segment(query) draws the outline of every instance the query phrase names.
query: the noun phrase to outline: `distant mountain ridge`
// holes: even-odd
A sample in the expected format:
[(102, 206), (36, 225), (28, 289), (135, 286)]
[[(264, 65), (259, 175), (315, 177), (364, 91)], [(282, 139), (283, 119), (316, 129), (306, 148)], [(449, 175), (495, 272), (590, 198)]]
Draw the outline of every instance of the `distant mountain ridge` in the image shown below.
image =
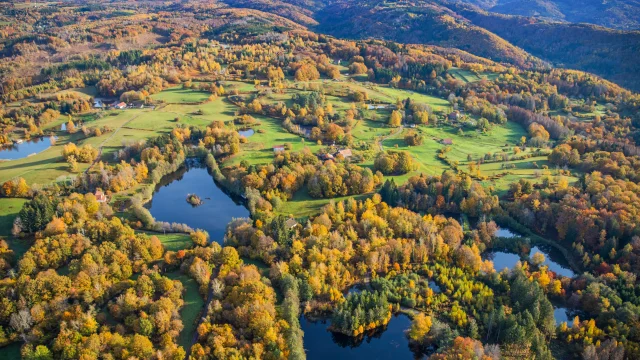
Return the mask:
[(632, 30), (640, 29), (640, 0), (582, 0), (578, 1), (572, 0), (458, 0), (462, 2), (478, 6), (485, 10), (508, 15), (518, 15), (532, 17), (537, 17), (573, 23), (588, 23), (617, 29)]
[[(450, 0), (363, 0), (224, 0), (232, 7), (246, 7), (274, 13), (317, 31), (339, 37), (360, 39), (369, 38), (385, 39), (408, 43), (420, 43), (457, 48), (495, 61), (513, 64), (523, 68), (542, 68), (551, 65), (591, 72), (633, 90), (640, 90), (640, 37), (640, 31), (615, 30), (595, 25), (560, 22), (552, 18), (564, 16), (564, 5), (570, 0)], [(506, 15), (480, 9), (503, 6), (515, 11), (522, 3), (541, 7), (539, 12), (549, 15), (544, 18)], [(613, 0), (612, 3), (623, 3), (635, 10), (640, 0), (621, 1)], [(586, 0), (586, 4), (599, 3), (595, 0)], [(610, 9), (619, 9), (611, 4)]]

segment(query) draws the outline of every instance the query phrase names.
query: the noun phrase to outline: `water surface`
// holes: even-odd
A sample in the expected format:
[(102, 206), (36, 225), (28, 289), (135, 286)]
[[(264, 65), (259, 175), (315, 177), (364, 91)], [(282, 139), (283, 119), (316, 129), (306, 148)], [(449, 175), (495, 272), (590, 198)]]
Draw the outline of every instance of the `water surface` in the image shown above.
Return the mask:
[(411, 321), (407, 315), (401, 314), (393, 316), (385, 329), (381, 329), (357, 338), (331, 332), (326, 329), (330, 326), (330, 320), (311, 321), (302, 315), (300, 322), (301, 327), (304, 332), (304, 346), (308, 360), (322, 360), (329, 359), (334, 360), (361, 359), (370, 360), (423, 359), (424, 355), (415, 353), (410, 349), (408, 339), (404, 332), (410, 328)]
[(24, 158), (28, 156), (36, 154), (50, 147), (51, 145), (51, 138), (47, 136), (47, 137), (34, 138), (32, 139), (23, 141), (21, 144), (14, 144), (10, 146), (0, 148), (0, 159), (5, 160), (14, 160)]
[[(187, 166), (173, 174), (166, 176), (156, 188), (152, 199), (146, 206), (157, 221), (183, 223), (195, 229), (203, 229), (209, 233), (211, 240), (222, 244), (227, 224), (234, 218), (245, 218), (250, 216), (249, 211), (239, 201), (235, 201), (216, 184), (206, 168), (198, 166)], [(197, 194), (203, 201), (202, 205), (194, 207), (186, 201), (187, 194)]]
[(238, 133), (241, 136), (247, 138), (253, 135), (254, 135), (255, 131), (251, 128), (244, 130), (239, 130)]

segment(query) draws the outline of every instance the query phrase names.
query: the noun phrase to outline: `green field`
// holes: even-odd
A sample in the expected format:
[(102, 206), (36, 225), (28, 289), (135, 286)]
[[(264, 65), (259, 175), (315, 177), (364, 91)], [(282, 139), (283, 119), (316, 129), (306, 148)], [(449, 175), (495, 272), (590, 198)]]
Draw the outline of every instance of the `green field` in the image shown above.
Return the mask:
[(386, 95), (395, 103), (395, 99), (401, 99), (403, 100), (409, 98), (414, 101), (425, 104), (429, 105), (434, 111), (439, 112), (437, 111), (444, 112), (449, 110), (451, 106), (447, 100), (439, 98), (424, 94), (422, 94), (407, 90), (393, 88), (378, 86), (377, 89), (381, 92)]
[(176, 251), (191, 248), (193, 244), (189, 235), (185, 234), (178, 233), (158, 234), (160, 233), (145, 232), (150, 236), (156, 236), (161, 242), (164, 246), (166, 251)]
[(464, 81), (466, 83), (476, 82), (484, 79), (491, 80), (495, 80), (499, 75), (499, 74), (488, 72), (477, 74), (469, 70), (454, 67), (448, 70), (448, 73), (452, 75), (456, 79)]
[(179, 336), (177, 342), (181, 346), (186, 350), (190, 348), (196, 329), (198, 318), (204, 306), (205, 302), (203, 298), (198, 291), (199, 287), (195, 280), (187, 275), (177, 271), (175, 272), (167, 273), (166, 276), (171, 279), (180, 281), (184, 287), (184, 304), (180, 311), (180, 315), (184, 327)]
[(0, 198), (0, 236), (6, 236), (10, 235), (13, 222), (15, 218), (18, 214), (22, 207), (22, 205), (29, 199), (15, 198)]
[(164, 90), (159, 93), (151, 95), (151, 99), (158, 101), (169, 103), (193, 103), (205, 101), (211, 94), (203, 91), (199, 91), (190, 89), (185, 89), (180, 86), (177, 87), (171, 88)]
[(314, 153), (321, 147), (312, 141), (308, 141), (297, 135), (286, 132), (282, 127), (279, 120), (264, 116), (254, 116), (260, 125), (254, 126), (255, 134), (248, 138), (246, 144), (241, 145), (241, 151), (228, 159), (223, 164), (223, 166), (229, 166), (237, 164), (241, 161), (246, 161), (250, 164), (270, 163), (273, 159), (274, 154), (273, 150), (273, 146), (287, 143), (292, 144), (292, 151), (299, 151), (306, 147), (310, 148)]

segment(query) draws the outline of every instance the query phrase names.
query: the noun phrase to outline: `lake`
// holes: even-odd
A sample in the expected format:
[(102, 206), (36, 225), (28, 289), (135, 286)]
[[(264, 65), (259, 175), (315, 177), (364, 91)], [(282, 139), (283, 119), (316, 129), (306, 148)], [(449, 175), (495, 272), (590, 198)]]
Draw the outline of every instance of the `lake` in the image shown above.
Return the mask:
[[(206, 168), (196, 164), (192, 164), (182, 168), (175, 173), (164, 177), (156, 188), (152, 199), (146, 206), (157, 221), (183, 223), (194, 229), (203, 229), (209, 233), (211, 240), (223, 244), (227, 224), (234, 218), (246, 218), (250, 216), (248, 209), (242, 205), (241, 201), (234, 200), (216, 184)], [(188, 194), (195, 194), (203, 200), (202, 205), (194, 207), (185, 200)]]
[(244, 130), (239, 130), (238, 133), (241, 137), (243, 137), (247, 138), (253, 135), (254, 135), (255, 131), (251, 128)]
[(6, 147), (0, 148), (0, 159), (5, 160), (14, 160), (24, 158), (30, 155), (36, 154), (50, 147), (51, 145), (51, 138), (47, 136), (47, 137), (34, 138), (23, 142), (20, 144), (14, 144), (10, 146)]
[[(539, 252), (545, 255), (545, 260), (542, 264), (547, 266), (552, 271), (559, 275), (569, 277), (573, 277), (575, 274), (561, 252), (552, 246), (538, 245), (531, 248), (529, 255), (529, 257), (538, 252)], [(483, 257), (494, 262), (494, 268), (499, 271), (505, 268), (512, 269), (521, 258), (518, 254), (502, 251), (490, 251), (483, 255)], [(499, 228), (496, 232), (496, 237), (508, 238), (512, 238), (520, 236), (506, 228)]]
[(304, 332), (304, 347), (308, 360), (321, 359), (330, 359), (334, 360), (351, 359), (383, 360), (390, 359), (420, 359), (425, 358), (424, 354), (417, 354), (412, 351), (405, 333), (411, 327), (411, 321), (407, 315), (401, 314), (393, 316), (386, 328), (378, 330), (358, 338), (328, 331), (330, 320), (324, 320), (312, 321), (303, 316), (300, 319), (301, 328)]

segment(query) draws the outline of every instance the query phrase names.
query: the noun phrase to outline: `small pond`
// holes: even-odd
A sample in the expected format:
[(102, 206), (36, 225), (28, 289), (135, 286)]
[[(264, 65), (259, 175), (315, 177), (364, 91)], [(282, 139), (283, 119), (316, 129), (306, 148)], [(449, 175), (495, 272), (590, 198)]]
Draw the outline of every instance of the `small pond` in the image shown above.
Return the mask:
[(255, 131), (251, 128), (244, 130), (239, 130), (238, 133), (241, 137), (243, 137), (247, 138), (255, 134)]
[(304, 334), (304, 347), (308, 360), (321, 359), (330, 359), (334, 360), (351, 359), (383, 360), (390, 359), (422, 359), (426, 357), (422, 354), (414, 353), (409, 346), (409, 341), (404, 332), (411, 327), (411, 321), (407, 315), (401, 314), (393, 317), (386, 328), (378, 330), (357, 338), (335, 333), (329, 331), (330, 320), (324, 320), (312, 321), (303, 316), (300, 319), (300, 324)]
[[(549, 267), (549, 270), (554, 271), (556, 274), (568, 277), (573, 277), (575, 274), (561, 252), (552, 246), (538, 245), (532, 247), (529, 254), (530, 257), (539, 252), (545, 256), (545, 260), (543, 264)], [(521, 260), (519, 254), (503, 251), (489, 251), (482, 256), (485, 259), (493, 260), (496, 271), (500, 271), (505, 268), (511, 269), (515, 266), (517, 262)], [(508, 238), (512, 238), (520, 236), (510, 230), (505, 228), (499, 228), (496, 232), (497, 237)]]
[(512, 253), (501, 251), (489, 251), (483, 254), (483, 259), (492, 260), (496, 271), (500, 271), (505, 268), (510, 269), (514, 268), (517, 262), (521, 260), (519, 255)]
[[(194, 229), (202, 229), (208, 232), (212, 241), (216, 241), (222, 244), (227, 224), (234, 218), (246, 218), (250, 216), (248, 209), (243, 206), (241, 202), (233, 199), (216, 184), (206, 168), (192, 164), (182, 168), (175, 173), (165, 177), (156, 188), (152, 199), (146, 206), (157, 221), (183, 223)], [(187, 194), (197, 194), (203, 201), (202, 205), (194, 207), (186, 201)]]
[(0, 160), (14, 160), (24, 158), (28, 156), (36, 154), (50, 147), (51, 145), (51, 138), (47, 136), (45, 137), (35, 138), (28, 140), (22, 142), (22, 143), (0, 148)]
[(556, 321), (556, 325), (560, 325), (562, 322), (566, 322), (570, 328), (573, 324), (573, 318), (574, 318), (570, 313), (568, 309), (564, 307), (554, 307), (554, 317)]
[(433, 293), (441, 293), (442, 291), (440, 287), (434, 280), (430, 280), (428, 283), (429, 287), (435, 292)]
[(545, 246), (539, 245), (532, 248), (530, 252), (530, 256), (538, 252), (539, 252), (545, 255), (545, 261), (542, 263), (547, 266), (548, 266), (549, 270), (553, 271), (558, 274), (567, 277), (572, 277), (576, 274), (573, 272), (561, 253), (556, 249), (550, 246)]
[(517, 235), (510, 230), (506, 228), (498, 228), (498, 229), (495, 234), (496, 237), (511, 238), (513, 238), (517, 236)]

